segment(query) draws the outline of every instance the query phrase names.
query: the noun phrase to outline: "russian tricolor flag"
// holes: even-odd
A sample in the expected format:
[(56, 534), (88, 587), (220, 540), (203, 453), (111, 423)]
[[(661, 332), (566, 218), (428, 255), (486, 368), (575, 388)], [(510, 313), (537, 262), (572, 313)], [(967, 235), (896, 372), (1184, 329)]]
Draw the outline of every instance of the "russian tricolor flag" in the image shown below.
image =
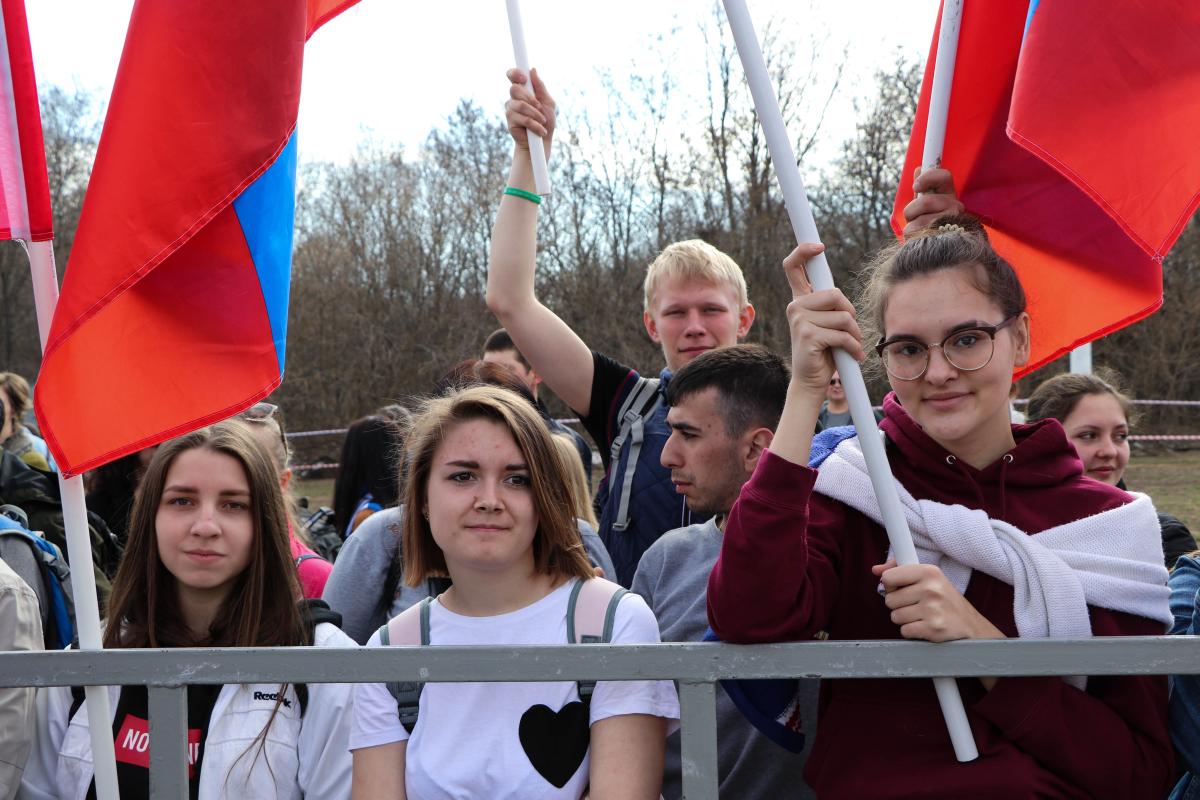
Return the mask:
[(35, 402), (41, 430), (63, 474), (77, 474), (118, 457), (229, 416), (271, 393), (281, 382), (284, 366), (296, 172), (296, 129), (304, 43), (321, 24), (357, 0), (137, 0), (37, 385)]
[[(1151, 3), (1095, 2), (1091, 0), (969, 0), (964, 6), (942, 162), (952, 173), (966, 209), (982, 218), (997, 250), (1015, 266), (1029, 296), (1034, 351), (1024, 373), (1078, 346), (1150, 315), (1162, 304), (1162, 261), (1200, 202), (1200, 4), (1193, 0), (1157, 0)], [(892, 223), (898, 233), (904, 225), (901, 209), (913, 198), (911, 180), (921, 161), (937, 40), (936, 32)]]

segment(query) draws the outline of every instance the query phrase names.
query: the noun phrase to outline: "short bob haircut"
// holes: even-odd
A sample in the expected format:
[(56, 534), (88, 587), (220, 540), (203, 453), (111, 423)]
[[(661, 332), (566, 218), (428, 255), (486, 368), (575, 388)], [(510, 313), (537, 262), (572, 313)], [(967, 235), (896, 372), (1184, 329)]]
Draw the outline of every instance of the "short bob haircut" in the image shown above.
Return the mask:
[(715, 247), (699, 239), (694, 239), (674, 243), (666, 247), (648, 267), (644, 283), (644, 311), (653, 314), (659, 288), (665, 280), (698, 281), (721, 287), (727, 287), (733, 290), (737, 303), (736, 311), (740, 312), (749, 304), (747, 287), (743, 271), (732, 258)]
[[(174, 439), (158, 447), (134, 498), (126, 547), (114, 581), (103, 642), (106, 648), (216, 646), (224, 647), (293, 646), (311, 644), (297, 606), (300, 590), (288, 539), (287, 516), (273, 459), (242, 421), (228, 420)], [(244, 471), (249, 487), (254, 534), (249, 564), (218, 611), (206, 636), (195, 637), (186, 627), (179, 607), (176, 580), (162, 563), (157, 544), (156, 519), (170, 468), (180, 454), (193, 449), (205, 449), (232, 457)]]
[(512, 436), (528, 467), (538, 525), (533, 542), (534, 565), (537, 573), (587, 579), (594, 575), (579, 535), (567, 479), (562, 475), (560, 459), (550, 433), (536, 410), (516, 393), (494, 386), (481, 385), (467, 387), (427, 401), (415, 420), (408, 442), (408, 479), (406, 483), (402, 544), (405, 584), (416, 587), (430, 577), (443, 577), (449, 574), (443, 552), (437, 545), (425, 515), (427, 508), (427, 491), (437, 451), (444, 440), (456, 426), (473, 420), (487, 420), (504, 426)]

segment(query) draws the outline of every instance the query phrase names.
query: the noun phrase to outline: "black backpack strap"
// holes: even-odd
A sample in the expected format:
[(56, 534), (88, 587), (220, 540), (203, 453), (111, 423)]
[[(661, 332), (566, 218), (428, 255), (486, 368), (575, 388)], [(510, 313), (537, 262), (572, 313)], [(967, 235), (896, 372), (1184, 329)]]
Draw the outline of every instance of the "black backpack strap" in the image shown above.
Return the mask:
[[(430, 608), (433, 598), (426, 597), (379, 628), (380, 642), (382, 646), (426, 646), (430, 644)], [(401, 724), (411, 734), (416, 724), (419, 711), (419, 701), (424, 686), (423, 682), (410, 682), (390, 681), (385, 684), (389, 692), (396, 700)]]
[[(342, 621), (342, 615), (332, 610), (324, 600), (312, 598), (305, 598), (298, 603), (301, 616), (308, 633), (308, 640), (315, 645), (315, 628), (322, 623), (330, 623), (340, 628)], [(308, 693), (307, 684), (297, 682), (294, 686), (299, 705), (301, 717), (305, 714), (308, 702)]]
[(304, 561), (312, 559), (319, 559), (322, 557), (315, 553), (303, 553), (295, 559), (295, 565), (297, 569)]
[(69, 722), (74, 717), (76, 713), (83, 705), (86, 699), (85, 687), (81, 686), (71, 686), (72, 701), (67, 718)]
[(629, 507), (633, 481), (644, 436), (645, 419), (650, 416), (663, 400), (659, 391), (660, 380), (656, 378), (639, 378), (618, 411), (619, 430), (611, 445), (610, 456), (610, 469), (615, 470), (620, 462), (620, 454), (625, 442), (629, 441), (629, 453), (623, 474), (619, 476), (614, 472), (609, 477), (609, 491), (619, 491), (618, 509), (612, 524), (612, 530), (625, 531), (629, 523)]

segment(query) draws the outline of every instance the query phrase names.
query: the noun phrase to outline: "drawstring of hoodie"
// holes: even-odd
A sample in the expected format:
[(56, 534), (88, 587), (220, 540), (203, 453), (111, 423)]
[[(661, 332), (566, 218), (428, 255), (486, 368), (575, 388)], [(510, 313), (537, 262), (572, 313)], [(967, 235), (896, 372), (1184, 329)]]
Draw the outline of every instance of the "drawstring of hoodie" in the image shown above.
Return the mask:
[[(982, 490), (969, 471), (959, 461), (953, 454), (946, 456), (945, 462), (959, 471), (974, 491), (980, 510), (986, 510), (986, 501)], [(1006, 486), (1007, 468), (1014, 461), (1014, 457), (1011, 453), (1007, 453), (1002, 456), (999, 474), (1000, 496), (1000, 504), (999, 517), (1002, 519), (1006, 517)]]

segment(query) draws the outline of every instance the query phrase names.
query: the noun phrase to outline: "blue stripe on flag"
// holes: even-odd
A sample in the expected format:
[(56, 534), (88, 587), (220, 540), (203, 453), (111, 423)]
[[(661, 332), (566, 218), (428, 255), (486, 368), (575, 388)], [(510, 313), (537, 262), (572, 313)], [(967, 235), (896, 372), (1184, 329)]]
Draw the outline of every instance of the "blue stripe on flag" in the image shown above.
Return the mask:
[(1040, 2), (1040, 0), (1030, 0), (1029, 7), (1025, 24), (1023, 31), (1023, 38), (1028, 35), (1028, 31)]
[(262, 288), (281, 374), (284, 370), (290, 274), (294, 226), (297, 149), (295, 131), (274, 163), (234, 201), (233, 205), (244, 233)]

